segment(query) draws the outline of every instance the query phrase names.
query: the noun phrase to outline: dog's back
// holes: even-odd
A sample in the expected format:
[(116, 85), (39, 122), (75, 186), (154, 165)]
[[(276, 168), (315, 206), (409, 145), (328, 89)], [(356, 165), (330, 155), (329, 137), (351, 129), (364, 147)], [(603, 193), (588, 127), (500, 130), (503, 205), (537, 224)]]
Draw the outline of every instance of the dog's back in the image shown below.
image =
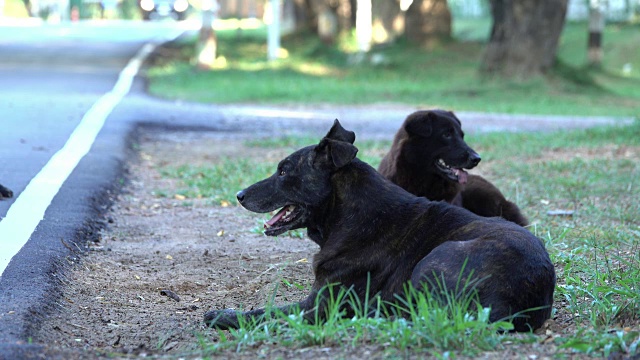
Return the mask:
[(506, 199), (497, 187), (481, 176), (470, 174), (467, 183), (460, 191), (461, 206), (480, 216), (489, 217), (498, 216), (522, 226), (528, 226), (528, 219), (522, 214), (518, 206), (514, 203)]

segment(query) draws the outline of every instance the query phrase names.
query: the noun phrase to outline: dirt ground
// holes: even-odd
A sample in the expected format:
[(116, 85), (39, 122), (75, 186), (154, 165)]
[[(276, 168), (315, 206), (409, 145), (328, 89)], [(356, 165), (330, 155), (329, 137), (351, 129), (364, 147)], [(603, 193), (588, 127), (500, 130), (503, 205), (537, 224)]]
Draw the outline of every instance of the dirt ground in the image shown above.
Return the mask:
[[(32, 342), (46, 345), (45, 358), (94, 358), (99, 355), (120, 358), (154, 357), (159, 358), (199, 358), (199, 340), (216, 341), (219, 335), (203, 326), (202, 315), (210, 309), (236, 308), (245, 310), (263, 306), (273, 298), (276, 304), (296, 302), (305, 296), (312, 280), (311, 259), (319, 247), (306, 238), (281, 236), (276, 238), (263, 236), (261, 232), (264, 215), (253, 214), (234, 204), (222, 206), (205, 199), (187, 199), (175, 194), (183, 185), (160, 174), (159, 167), (174, 167), (185, 164), (212, 164), (224, 157), (254, 157), (277, 161), (288, 154), (288, 150), (245, 147), (242, 134), (203, 132), (169, 132), (147, 129), (142, 134), (137, 148), (139, 154), (128, 163), (128, 182), (108, 215), (108, 227), (102, 232), (100, 242), (87, 244), (89, 251), (66, 272), (60, 300), (49, 318), (34, 337)], [(356, 359), (385, 357), (384, 344), (353, 347), (318, 347), (291, 349), (268, 344), (237, 353), (232, 349), (220, 354), (221, 358), (281, 358)], [(562, 311), (541, 330), (542, 335), (534, 344), (520, 344), (495, 353), (483, 353), (483, 358), (546, 358), (556, 351), (551, 334), (575, 331), (568, 313)], [(616, 156), (618, 149), (611, 153), (599, 156)], [(426, 354), (411, 354), (411, 358), (419, 358)]]
[(66, 276), (67, 283), (56, 311), (42, 327), (33, 341), (57, 348), (87, 350), (109, 355), (187, 354), (197, 346), (199, 335), (215, 338), (216, 334), (202, 326), (203, 313), (210, 309), (263, 307), (276, 292), (275, 303), (290, 303), (301, 299), (306, 293), (291, 283), (308, 289), (312, 280), (311, 259), (318, 246), (306, 239), (286, 237), (269, 238), (260, 233), (262, 215), (253, 214), (235, 205), (223, 207), (200, 199), (185, 199), (179, 196), (159, 197), (154, 192), (161, 189), (166, 193), (180, 186), (176, 181), (164, 178), (158, 172), (159, 165), (179, 165), (183, 163), (213, 163), (222, 156), (284, 156), (276, 150), (272, 153), (244, 147), (239, 139), (213, 133), (166, 133), (149, 131), (141, 139), (138, 158), (132, 160), (128, 167), (130, 181), (109, 214), (109, 226), (102, 234), (100, 243), (88, 244), (91, 250)]

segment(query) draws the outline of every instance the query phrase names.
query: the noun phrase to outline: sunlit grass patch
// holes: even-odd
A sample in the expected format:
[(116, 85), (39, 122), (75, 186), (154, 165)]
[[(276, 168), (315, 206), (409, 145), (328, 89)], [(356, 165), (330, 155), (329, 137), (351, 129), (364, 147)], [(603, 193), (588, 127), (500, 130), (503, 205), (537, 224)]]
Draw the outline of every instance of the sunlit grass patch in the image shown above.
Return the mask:
[(585, 67), (587, 23), (568, 23), (562, 36), (557, 65), (548, 74), (525, 81), (483, 77), (479, 70), (485, 43), (479, 34), (487, 32), (488, 22), (460, 22), (454, 26), (458, 40), (434, 49), (426, 50), (402, 41), (372, 49), (363, 61), (355, 61), (354, 37), (346, 33), (333, 45), (324, 44), (312, 33), (285, 36), (282, 40), (282, 56), (274, 62), (267, 59), (266, 31), (264, 27), (238, 30), (228, 28), (218, 30), (220, 65), (209, 71), (199, 71), (193, 65), (195, 37), (180, 46), (190, 55), (166, 56), (148, 71), (152, 94), (168, 98), (211, 103), (324, 104), (404, 103), (416, 106), (487, 112), (614, 116), (637, 116), (640, 99), (640, 57), (635, 49), (640, 37), (635, 25), (608, 25), (605, 34), (607, 47), (603, 69), (595, 70)]

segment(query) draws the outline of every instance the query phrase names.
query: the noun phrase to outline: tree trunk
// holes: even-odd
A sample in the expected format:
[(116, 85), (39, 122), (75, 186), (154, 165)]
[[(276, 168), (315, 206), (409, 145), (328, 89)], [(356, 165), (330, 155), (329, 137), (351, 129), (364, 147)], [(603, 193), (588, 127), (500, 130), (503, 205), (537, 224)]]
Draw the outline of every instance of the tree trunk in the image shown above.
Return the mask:
[(544, 72), (553, 66), (561, 33), (564, 26), (568, 0), (490, 0), (493, 23), (490, 40), (486, 48), (481, 70), (486, 73), (510, 77), (527, 78)]
[(338, 25), (338, 21), (337, 17), (335, 13), (330, 7), (323, 3), (319, 5), (319, 9), (317, 12), (318, 23), (317, 24), (317, 29), (318, 35), (322, 41), (328, 44), (333, 43), (336, 39), (339, 31)]
[(372, 0), (358, 0), (356, 8), (356, 18), (355, 22), (356, 26), (356, 40), (359, 52), (367, 52), (371, 49), (372, 31)]
[[(354, 25), (355, 15), (355, 9), (352, 5), (351, 0), (338, 0), (334, 11), (336, 12), (338, 18), (339, 28), (340, 31), (348, 31), (352, 29)], [(336, 1), (329, 1), (329, 3), (333, 5)]]
[(353, 26), (352, 17), (353, 10), (352, 12), (351, 0), (309, 0), (308, 4), (317, 18), (317, 29), (319, 37), (325, 42), (330, 43), (334, 41), (337, 37), (338, 33), (351, 30)]
[(603, 1), (599, 0), (589, 0), (589, 19), (588, 32), (589, 30), (588, 39), (588, 61), (590, 66), (598, 67), (601, 65), (603, 56), (602, 42), (602, 38), (605, 24), (605, 20), (603, 10)]
[(373, 43), (383, 43), (392, 41), (404, 32), (404, 13), (400, 10), (400, 5), (397, 0), (374, 1), (372, 3), (373, 29)]
[(429, 47), (447, 40), (451, 39), (451, 14), (446, 0), (414, 0), (406, 12), (406, 24), (405, 33), (408, 39), (420, 45)]
[(264, 8), (267, 9), (271, 12), (271, 22), (268, 26), (268, 30), (267, 53), (267, 57), (269, 61), (273, 61), (277, 60), (281, 42), (280, 40), (281, 34), (282, 6), (282, 0), (269, 0), (269, 6)]
[(209, 0), (203, 2), (202, 21), (202, 25), (199, 33), (198, 42), (196, 46), (197, 60), (197, 69), (206, 70), (213, 68), (217, 54), (217, 37), (213, 25), (214, 18), (219, 8), (217, 0)]
[(317, 14), (314, 10), (311, 0), (294, 0), (294, 14), (295, 18), (296, 30), (308, 30), (315, 31), (317, 28)]
[(23, 0), (24, 5), (27, 12), (30, 17), (36, 17), (37, 15), (38, 14), (33, 14), (32, 9), (32, 4), (30, 0)]

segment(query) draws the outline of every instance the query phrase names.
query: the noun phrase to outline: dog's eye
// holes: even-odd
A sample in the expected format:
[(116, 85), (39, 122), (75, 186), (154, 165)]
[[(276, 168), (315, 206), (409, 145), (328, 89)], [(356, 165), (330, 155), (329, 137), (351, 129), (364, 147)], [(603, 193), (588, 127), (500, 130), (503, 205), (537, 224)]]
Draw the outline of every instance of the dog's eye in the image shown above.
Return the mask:
[(286, 175), (286, 171), (284, 170), (280, 170), (279, 172), (279, 176), (283, 176)]
[(450, 132), (446, 132), (442, 134), (443, 138), (448, 139), (450, 139), (452, 137), (452, 133)]

